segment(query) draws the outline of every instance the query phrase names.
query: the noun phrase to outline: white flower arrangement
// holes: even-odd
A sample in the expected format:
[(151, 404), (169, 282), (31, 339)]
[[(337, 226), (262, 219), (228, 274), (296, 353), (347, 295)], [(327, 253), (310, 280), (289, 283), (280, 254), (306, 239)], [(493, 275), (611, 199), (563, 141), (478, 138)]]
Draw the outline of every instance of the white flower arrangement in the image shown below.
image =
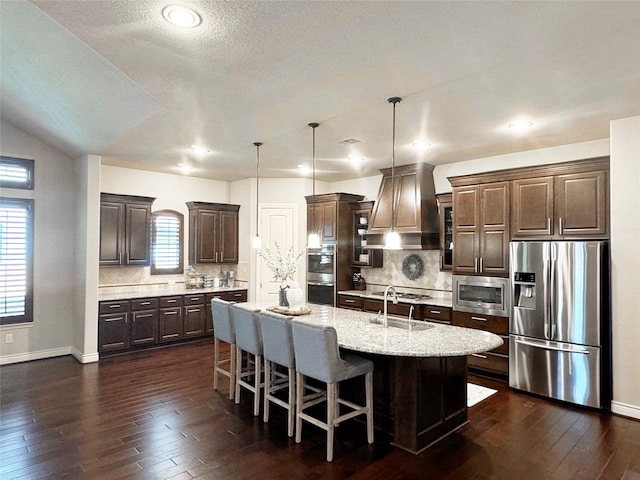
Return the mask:
[(290, 247), (285, 255), (283, 255), (277, 242), (275, 242), (275, 251), (271, 250), (267, 248), (263, 248), (258, 254), (263, 258), (267, 266), (273, 273), (274, 279), (282, 281), (289, 279), (293, 280), (293, 277), (297, 271), (298, 261), (304, 252), (302, 251), (296, 255), (293, 251), (293, 247)]

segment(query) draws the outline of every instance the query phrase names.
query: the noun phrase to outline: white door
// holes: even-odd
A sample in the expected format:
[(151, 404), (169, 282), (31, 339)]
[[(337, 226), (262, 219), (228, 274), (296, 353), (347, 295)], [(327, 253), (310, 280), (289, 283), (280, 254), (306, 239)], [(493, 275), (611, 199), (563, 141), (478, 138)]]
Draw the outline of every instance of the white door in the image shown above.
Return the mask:
[[(280, 248), (281, 252), (286, 253), (291, 246), (294, 252), (299, 252), (298, 239), (298, 204), (265, 204), (260, 206), (260, 232), (263, 242), (263, 246), (273, 250), (276, 242)], [(280, 282), (274, 279), (271, 271), (264, 263), (262, 257), (257, 256), (256, 267), (256, 297), (259, 304), (266, 306), (278, 306), (278, 294)], [(301, 271), (304, 267), (304, 257), (301, 256), (295, 280), (300, 281)]]

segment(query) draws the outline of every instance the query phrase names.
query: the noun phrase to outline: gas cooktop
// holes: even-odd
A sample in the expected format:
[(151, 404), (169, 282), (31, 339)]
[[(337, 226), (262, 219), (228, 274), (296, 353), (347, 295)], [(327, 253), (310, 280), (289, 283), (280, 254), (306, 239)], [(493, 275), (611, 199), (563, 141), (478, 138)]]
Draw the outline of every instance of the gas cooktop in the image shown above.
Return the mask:
[[(424, 294), (408, 293), (400, 292), (396, 294), (398, 298), (401, 298), (413, 300), (421, 300), (431, 298), (429, 295)], [(384, 297), (384, 291), (380, 291), (376, 292), (372, 292), (372, 294), (370, 295), (376, 296), (380, 296)], [(388, 296), (392, 297), (392, 295)]]

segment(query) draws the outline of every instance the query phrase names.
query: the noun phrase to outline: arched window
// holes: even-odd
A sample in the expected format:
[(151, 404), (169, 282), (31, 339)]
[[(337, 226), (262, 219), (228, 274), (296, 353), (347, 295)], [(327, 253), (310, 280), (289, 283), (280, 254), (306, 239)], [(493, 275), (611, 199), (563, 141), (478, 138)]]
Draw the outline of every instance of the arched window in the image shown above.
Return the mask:
[(183, 215), (177, 211), (169, 210), (160, 210), (152, 213), (152, 228), (151, 265), (150, 272), (153, 275), (170, 274), (183, 274)]

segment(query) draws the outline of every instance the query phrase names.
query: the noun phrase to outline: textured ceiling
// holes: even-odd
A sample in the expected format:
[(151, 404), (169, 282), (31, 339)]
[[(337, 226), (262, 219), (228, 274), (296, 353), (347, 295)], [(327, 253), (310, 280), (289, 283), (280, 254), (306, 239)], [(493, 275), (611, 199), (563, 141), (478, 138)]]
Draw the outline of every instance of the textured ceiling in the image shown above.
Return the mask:
[[(386, 100), (390, 96), (404, 97), (397, 107), (397, 164), (421, 162), (440, 164), (609, 137), (609, 120), (640, 114), (640, 2), (381, 2), (179, 1), (199, 12), (204, 22), (196, 29), (181, 29), (165, 23), (160, 12), (167, 3), (145, 0), (101, 1), (1, 0), (0, 5), (0, 112), (3, 118), (74, 157), (85, 154), (99, 154), (107, 164), (178, 173), (178, 162), (191, 166), (193, 175), (231, 181), (255, 175), (255, 141), (261, 141), (261, 176), (299, 176), (296, 165), (311, 162), (311, 132), (306, 124), (317, 121), (317, 178), (329, 181), (372, 175), (391, 164), (391, 107)], [(520, 116), (536, 123), (527, 133), (514, 134), (506, 125)], [(417, 153), (410, 145), (419, 137), (433, 144), (425, 153)], [(190, 144), (204, 144), (212, 151), (202, 158), (189, 151)], [(352, 137), (363, 142), (347, 145), (337, 142)], [(348, 153), (365, 161), (349, 161)]]

